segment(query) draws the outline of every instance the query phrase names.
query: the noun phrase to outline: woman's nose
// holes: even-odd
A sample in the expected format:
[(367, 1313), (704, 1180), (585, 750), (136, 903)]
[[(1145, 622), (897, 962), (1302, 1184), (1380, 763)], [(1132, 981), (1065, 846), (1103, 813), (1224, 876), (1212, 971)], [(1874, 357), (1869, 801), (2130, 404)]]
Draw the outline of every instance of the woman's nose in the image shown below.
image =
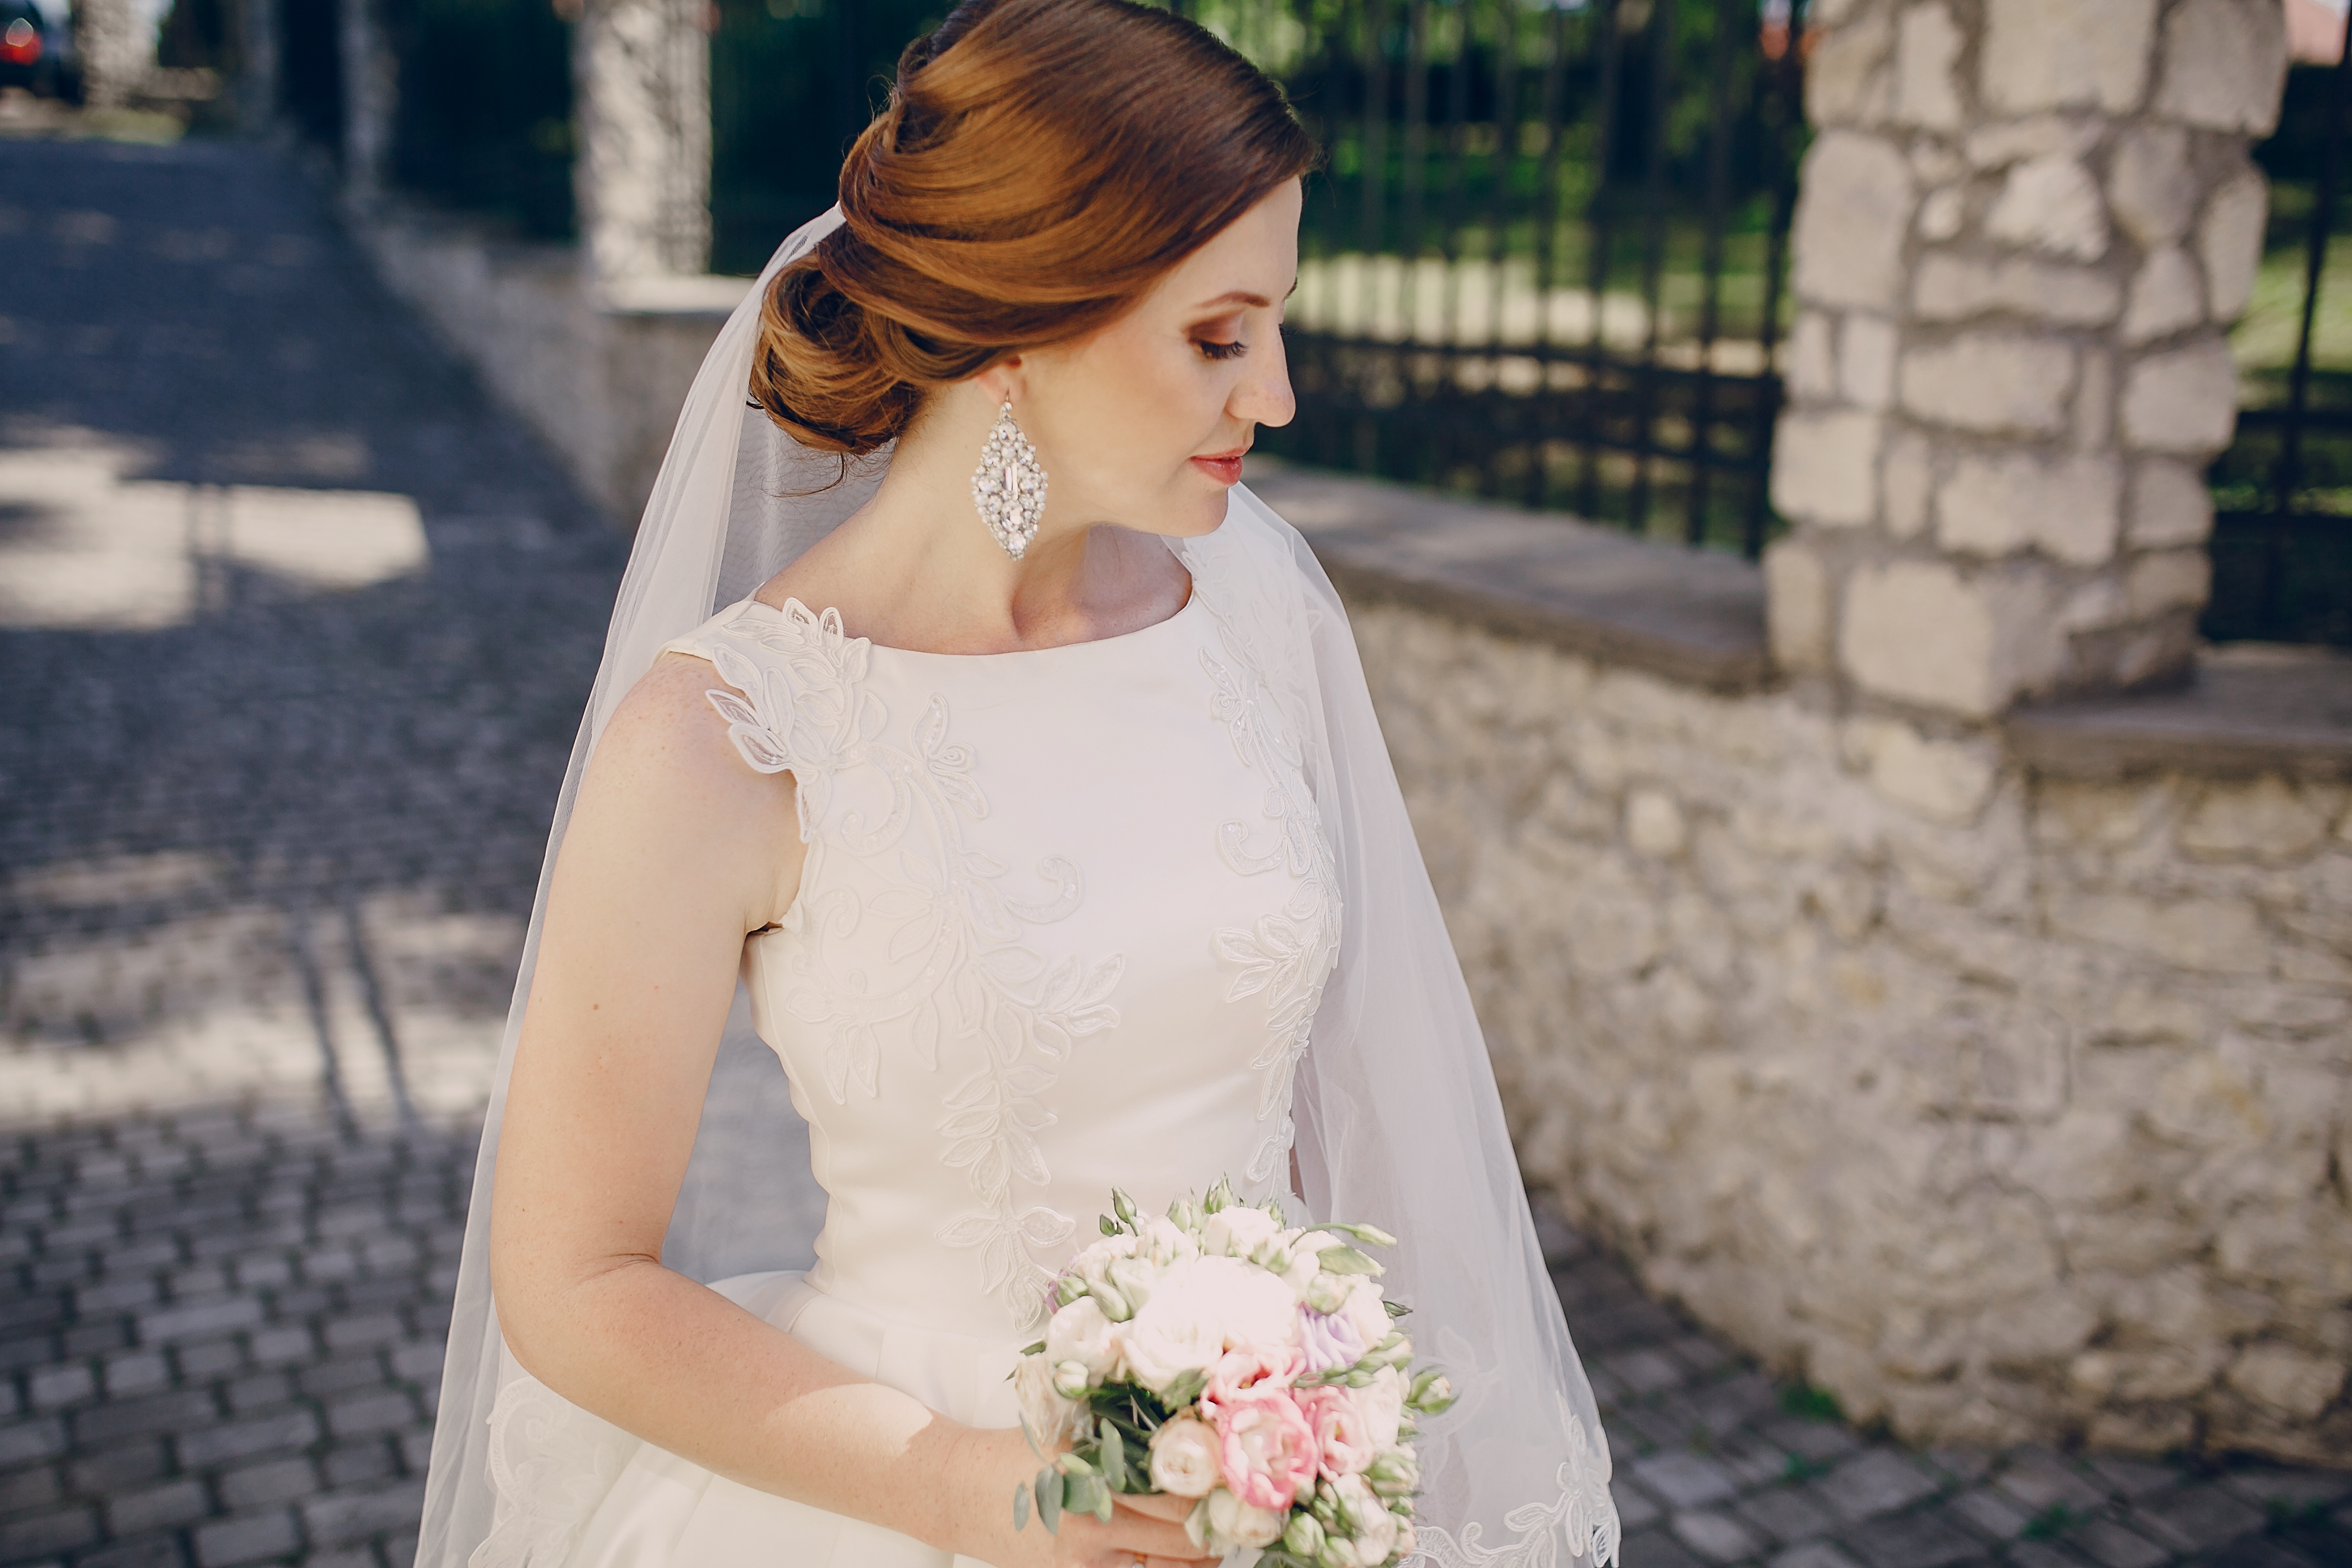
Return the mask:
[(1269, 354), (1252, 357), (1265, 368), (1255, 370), (1237, 384), (1228, 405), (1228, 411), (1235, 419), (1272, 427), (1286, 426), (1295, 416), (1297, 404), (1287, 371), (1286, 356), (1279, 331), (1271, 334), (1275, 351)]

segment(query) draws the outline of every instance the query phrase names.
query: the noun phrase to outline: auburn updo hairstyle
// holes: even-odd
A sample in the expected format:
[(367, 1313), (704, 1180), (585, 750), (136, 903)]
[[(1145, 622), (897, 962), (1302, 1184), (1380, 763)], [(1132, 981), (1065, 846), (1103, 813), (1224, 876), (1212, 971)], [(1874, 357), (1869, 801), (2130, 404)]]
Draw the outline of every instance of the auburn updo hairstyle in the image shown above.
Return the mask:
[(842, 226), (779, 273), (763, 296), (751, 398), (805, 446), (862, 456), (900, 435), (929, 390), (967, 378), (1021, 351), (1079, 337), (1119, 317), (1171, 269), (1284, 182), (1313, 167), (1318, 153), (1274, 82), (1204, 29), (1171, 13), (1118, 0), (964, 0), (937, 30), (903, 51), (887, 108), (856, 140), (839, 174)]

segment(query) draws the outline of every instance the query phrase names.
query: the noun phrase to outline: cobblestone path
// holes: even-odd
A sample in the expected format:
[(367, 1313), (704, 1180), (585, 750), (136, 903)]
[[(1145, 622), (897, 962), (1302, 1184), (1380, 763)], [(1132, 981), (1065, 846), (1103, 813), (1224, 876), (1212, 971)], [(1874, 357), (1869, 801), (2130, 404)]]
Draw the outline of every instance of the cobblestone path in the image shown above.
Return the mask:
[[(552, 801), (594, 660), (622, 551), (535, 448), (371, 282), (307, 186), (261, 153), (229, 146), (0, 142), (0, 1565), (408, 1564), (477, 1121)], [(1643, 1296), (1610, 1258), (1554, 1226), (1547, 1247), (1610, 1421), (1633, 1567), (1927, 1568), (1979, 1563), (2291, 1568), (2352, 1562), (2352, 1475), (2084, 1460), (2051, 1452), (1921, 1455), (1854, 1433)], [(774, 1144), (782, 1224), (809, 1221), (793, 1139)], [(756, 1052), (730, 1052), (751, 1106), (775, 1105)]]

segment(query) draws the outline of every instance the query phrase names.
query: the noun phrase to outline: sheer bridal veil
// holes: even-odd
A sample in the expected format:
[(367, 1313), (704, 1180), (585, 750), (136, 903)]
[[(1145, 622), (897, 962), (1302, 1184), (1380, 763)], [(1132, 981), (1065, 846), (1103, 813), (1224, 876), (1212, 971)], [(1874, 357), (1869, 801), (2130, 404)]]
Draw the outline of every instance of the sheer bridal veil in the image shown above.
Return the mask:
[[(1180, 552), (1197, 578), (1236, 609), (1220, 631), (1263, 677), (1264, 732), (1291, 736), (1313, 793), (1307, 815), (1328, 841), (1341, 908), (1342, 945), (1297, 1070), (1293, 1112), (1304, 1206), (1315, 1216), (1371, 1222), (1396, 1234), (1388, 1293), (1417, 1309), (1408, 1322), (1421, 1354), (1444, 1363), (1461, 1397), (1451, 1411), (1423, 1423), (1421, 1559), (1443, 1568), (1614, 1562), (1620, 1531), (1607, 1487), (1611, 1466), (1595, 1406), (1540, 1258), (1482, 1036), (1402, 803), (1340, 603), (1300, 536), (1244, 489), (1235, 488), (1224, 525)], [(766, 417), (747, 417), (747, 391), (764, 285), (841, 221), (836, 209), (788, 237), (719, 335), (687, 397), (623, 578), (598, 673), (555, 813), (546, 867), (553, 866), (584, 765), (612, 710), (665, 644), (752, 591), (863, 503), (888, 462), (888, 449), (851, 463), (797, 446)], [(505, 1375), (487, 1264), (489, 1193), (512, 1056), (538, 950), (549, 876), (543, 868), (480, 1145), (449, 1335), (417, 1561), (419, 1568), (464, 1568), (493, 1527), (488, 1417)], [(771, 1238), (752, 1224), (767, 1211), (731, 1199), (758, 1178), (743, 1140), (698, 1141), (666, 1258), (698, 1278), (797, 1265), (807, 1237)], [(594, 1476), (534, 1478), (556, 1492), (597, 1485)]]

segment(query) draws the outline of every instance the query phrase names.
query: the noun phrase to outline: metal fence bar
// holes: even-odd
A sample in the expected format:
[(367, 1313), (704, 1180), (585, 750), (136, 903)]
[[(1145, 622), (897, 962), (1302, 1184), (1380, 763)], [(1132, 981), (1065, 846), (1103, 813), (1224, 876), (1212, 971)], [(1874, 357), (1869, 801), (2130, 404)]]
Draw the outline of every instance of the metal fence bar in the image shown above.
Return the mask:
[[(1647, 45), (1650, 67), (1643, 267), (1643, 299), (1647, 319), (1634, 405), (1637, 454), (1629, 509), (1629, 527), (1646, 531), (1651, 507), (1654, 466), (1657, 451), (1655, 383), (1663, 331), (1663, 285), (1666, 236), (1666, 182), (1670, 65), (1673, 49), (1674, 0), (1652, 0)], [(1725, 110), (1719, 101), (1715, 108), (1718, 119)]]
[(1720, 330), (1721, 279), (1731, 116), (1726, 110), (1730, 99), (1731, 44), (1743, 0), (1717, 0), (1713, 11), (1709, 77), (1710, 100), (1717, 106), (1708, 142), (1701, 268), (1703, 279), (1698, 333), (1699, 363), (1703, 374), (1697, 387), (1685, 531), (1686, 542), (1695, 546), (1705, 542), (1711, 472), (1714, 467), (1715, 345)]
[(2281, 620), (2290, 520), (2301, 483), (2302, 439), (2307, 416), (2314, 330), (2335, 205), (2347, 69), (2352, 69), (2352, 26), (2347, 26), (2343, 49), (2330, 77), (2321, 166), (2307, 244), (2304, 296), (2295, 359), (2291, 375), (2289, 402), (2273, 481), (2273, 501), (2267, 531), (2258, 600), (2260, 621), (2268, 626)]
[(1607, 0), (1591, 8), (1591, 25), (1600, 34), (1595, 65), (1598, 102), (1592, 167), (1592, 186), (1587, 211), (1589, 319), (1587, 335), (1581, 419), (1588, 437), (1581, 448), (1579, 509), (1589, 519), (1600, 510), (1600, 445), (1590, 437), (1602, 427), (1605, 379), (1602, 334), (1606, 283), (1613, 237), (1608, 204), (1609, 178), (1614, 157), (1622, 48), (1618, 13), (1621, 0)]
[[(1797, 195), (1796, 162), (1788, 153), (1787, 141), (1802, 123), (1801, 43), (1808, 22), (1807, 0), (1790, 0), (1780, 55), (1764, 73), (1759, 89), (1760, 113), (1765, 117), (1763, 140), (1769, 166), (1775, 172), (1772, 216), (1768, 230), (1764, 295), (1758, 338), (1773, 395), (1759, 399), (1751, 437), (1757, 450), (1769, 453), (1779, 405), (1779, 382), (1769, 372), (1779, 342), (1779, 312), (1787, 257), (1787, 242)], [(1751, 482), (1742, 540), (1743, 552), (1752, 560), (1761, 554), (1769, 513), (1769, 474), (1764, 465), (1759, 464)]]

